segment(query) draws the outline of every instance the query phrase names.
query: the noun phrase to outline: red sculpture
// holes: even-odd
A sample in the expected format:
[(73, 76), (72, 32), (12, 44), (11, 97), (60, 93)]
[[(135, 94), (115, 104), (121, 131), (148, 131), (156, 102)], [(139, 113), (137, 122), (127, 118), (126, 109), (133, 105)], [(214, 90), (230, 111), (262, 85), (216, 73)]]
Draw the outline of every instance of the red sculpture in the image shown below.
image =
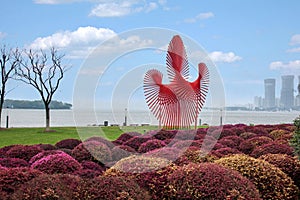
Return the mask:
[(209, 77), (209, 73), (208, 69), (204, 63), (200, 63), (198, 66), (198, 78), (193, 82), (188, 82), (189, 74), (189, 65), (184, 45), (180, 36), (176, 35), (172, 39), (169, 44), (166, 61), (167, 65), (167, 71), (170, 82), (169, 84), (162, 84), (163, 75), (160, 71), (153, 69), (149, 70), (145, 75), (144, 80), (144, 91), (147, 103), (150, 109), (158, 120), (160, 128), (163, 123), (164, 128), (172, 129), (189, 128), (192, 123), (195, 123), (195, 129), (197, 126), (197, 119), (203, 105), (208, 91)]

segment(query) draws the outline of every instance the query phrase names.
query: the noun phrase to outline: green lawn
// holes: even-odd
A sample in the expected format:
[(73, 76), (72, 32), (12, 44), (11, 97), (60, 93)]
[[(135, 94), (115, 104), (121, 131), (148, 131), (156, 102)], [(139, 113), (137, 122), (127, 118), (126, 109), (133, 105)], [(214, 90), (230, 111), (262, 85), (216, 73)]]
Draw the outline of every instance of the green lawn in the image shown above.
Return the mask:
[(128, 127), (78, 127), (80, 128), (72, 127), (56, 127), (52, 128), (56, 132), (44, 132), (44, 128), (14, 128), (4, 129), (0, 130), (0, 147), (1, 147), (13, 144), (38, 144), (42, 143), (49, 144), (54, 144), (59, 141), (64, 139), (71, 138), (81, 139), (83, 140), (92, 136), (101, 136), (112, 140), (116, 139), (120, 135), (125, 132), (134, 132), (132, 131), (143, 133), (147, 131), (158, 129), (154, 126), (136, 127)]

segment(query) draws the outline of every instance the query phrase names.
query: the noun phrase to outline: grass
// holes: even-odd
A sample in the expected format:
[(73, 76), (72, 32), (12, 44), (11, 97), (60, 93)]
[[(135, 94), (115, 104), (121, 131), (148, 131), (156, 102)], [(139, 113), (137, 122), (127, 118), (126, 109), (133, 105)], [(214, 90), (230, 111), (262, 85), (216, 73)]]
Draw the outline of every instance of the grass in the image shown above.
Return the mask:
[(110, 140), (114, 140), (120, 135), (125, 132), (134, 132), (132, 131), (143, 133), (147, 131), (157, 129), (157, 126), (133, 127), (130, 126), (126, 127), (76, 127), (56, 127), (52, 128), (56, 132), (44, 132), (44, 128), (17, 128), (1, 129), (0, 134), (0, 147), (1, 147), (13, 144), (38, 144), (42, 143), (47, 144), (54, 144), (59, 141), (65, 139), (72, 138), (79, 139), (83, 140), (92, 136), (101, 136), (106, 138)]

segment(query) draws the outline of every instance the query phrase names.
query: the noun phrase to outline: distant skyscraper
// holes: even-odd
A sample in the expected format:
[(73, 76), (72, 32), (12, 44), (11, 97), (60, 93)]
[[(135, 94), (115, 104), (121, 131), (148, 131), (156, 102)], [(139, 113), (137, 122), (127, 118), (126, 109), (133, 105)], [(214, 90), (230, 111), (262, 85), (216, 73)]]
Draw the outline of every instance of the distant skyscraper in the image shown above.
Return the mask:
[(300, 106), (300, 76), (298, 76), (298, 82), (297, 87), (298, 93), (295, 99), (295, 106)]
[(255, 96), (254, 99), (254, 107), (258, 108), (262, 108), (263, 106), (263, 101), (262, 97), (258, 96)]
[(294, 105), (294, 75), (284, 75), (286, 76), (282, 76), (282, 83), (281, 94), (280, 99), (281, 107), (285, 109), (289, 109), (293, 107)]
[(265, 79), (264, 82), (265, 86), (265, 90), (264, 105), (265, 108), (271, 108), (275, 107), (275, 79)]

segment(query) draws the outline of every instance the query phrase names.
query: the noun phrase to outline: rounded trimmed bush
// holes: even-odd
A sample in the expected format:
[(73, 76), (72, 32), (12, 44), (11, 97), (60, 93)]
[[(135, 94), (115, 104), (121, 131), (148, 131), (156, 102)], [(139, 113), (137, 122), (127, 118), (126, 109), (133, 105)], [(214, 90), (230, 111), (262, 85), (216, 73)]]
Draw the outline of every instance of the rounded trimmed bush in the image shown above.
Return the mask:
[(262, 199), (297, 199), (298, 195), (298, 188), (294, 184), (291, 178), (289, 177), (283, 172), (278, 168), (268, 162), (245, 155), (237, 154), (239, 155), (235, 155), (228, 157), (222, 158), (216, 161), (215, 162), (231, 169), (238, 171), (242, 175), (250, 180), (256, 187), (260, 192)]
[(120, 135), (117, 139), (113, 141), (114, 144), (121, 145), (125, 142), (126, 142), (132, 138), (136, 136), (140, 136), (143, 134), (136, 132), (127, 132), (129, 133), (124, 133)]
[(166, 187), (166, 192), (167, 196), (171, 199), (214, 199), (218, 200), (231, 199), (260, 199), (259, 193), (253, 184), (246, 178), (242, 176), (237, 172), (224, 167), (214, 163), (206, 163), (196, 164), (192, 163), (181, 167), (173, 173), (169, 175), (168, 180)]
[(211, 154), (215, 156), (220, 158), (221, 157), (227, 156), (228, 155), (237, 154), (241, 154), (243, 153), (238, 150), (233, 148), (227, 147), (223, 148), (222, 148), (212, 151)]
[(97, 141), (88, 141), (80, 144), (73, 149), (72, 152), (73, 157), (80, 162), (86, 160), (98, 162), (104, 164), (107, 162), (111, 161), (112, 158), (111, 151), (105, 144)]
[(84, 179), (91, 179), (99, 176), (102, 175), (102, 172), (94, 170), (88, 169), (82, 169), (78, 170), (72, 173), (74, 175), (79, 176)]
[(9, 149), (6, 153), (7, 157), (14, 158), (18, 158), (26, 160), (27, 162), (34, 156), (44, 150), (41, 149), (41, 148), (35, 145), (17, 145)]
[(282, 170), (285, 173), (291, 178), (292, 178), (298, 188), (300, 189), (300, 161), (297, 159), (288, 155), (284, 154), (267, 154), (259, 157), (259, 159), (265, 160), (266, 161)]
[(263, 136), (259, 136), (261, 137), (254, 137), (246, 140), (240, 143), (240, 144), (238, 148), (240, 151), (246, 154), (251, 154), (251, 153), (256, 147), (273, 142), (273, 140), (271, 138)]
[(163, 147), (166, 146), (165, 142), (157, 139), (152, 139), (147, 141), (143, 143), (142, 143), (138, 150), (139, 153), (144, 153), (148, 152), (152, 150), (158, 149)]
[(269, 133), (270, 135), (274, 137), (274, 139), (276, 139), (285, 135), (285, 134), (289, 134), (290, 132), (286, 130), (278, 129), (276, 130), (274, 130)]
[(128, 146), (124, 145), (119, 145), (121, 146), (116, 146), (111, 150), (112, 154), (112, 160), (114, 161), (118, 161), (122, 159), (130, 156), (134, 154), (135, 152), (136, 151), (132, 148)]
[(92, 136), (94, 137), (91, 137), (85, 140), (84, 142), (94, 141), (99, 142), (104, 144), (110, 149), (112, 149), (115, 145), (110, 141), (102, 137), (96, 136)]
[(45, 157), (49, 155), (59, 154), (63, 153), (61, 154), (65, 154), (66, 153), (60, 150), (46, 150), (48, 151), (43, 151), (37, 154), (30, 159), (29, 164), (32, 164), (38, 160)]
[(257, 158), (263, 155), (268, 154), (282, 154), (293, 155), (293, 150), (289, 145), (285, 144), (281, 144), (277, 142), (271, 142), (273, 143), (268, 143), (261, 146), (256, 147), (252, 152), (250, 155), (256, 158)]
[(29, 167), (29, 163), (26, 161), (22, 159), (16, 158), (0, 158), (0, 165), (3, 165), (1, 166), (9, 168), (22, 167)]
[(36, 169), (37, 169), (48, 174), (49, 174), (64, 173), (62, 174), (72, 173), (77, 170), (81, 169), (82, 167), (79, 162), (67, 154), (63, 153), (61, 153), (57, 154), (49, 155), (38, 160), (31, 165), (31, 168)]
[(138, 150), (142, 143), (143, 144), (144, 142), (148, 142), (146, 141), (151, 140), (151, 137), (143, 136), (143, 135), (141, 136), (135, 136), (130, 139), (122, 144), (125, 145), (126, 145), (132, 148), (136, 151), (138, 151)]
[(240, 137), (246, 140), (257, 136), (257, 134), (252, 132), (244, 132), (240, 134)]
[(145, 156), (158, 157), (170, 160), (170, 161), (174, 161), (180, 157), (183, 153), (182, 151), (176, 148), (172, 147), (163, 147), (165, 148), (157, 149), (153, 150), (148, 152), (144, 154)]
[(180, 140), (194, 140), (197, 134), (197, 130), (173, 130), (173, 131), (175, 135), (175, 139)]
[(44, 151), (49, 150), (57, 150), (57, 147), (51, 144), (38, 144), (37, 146), (43, 150), (46, 150)]
[(83, 184), (81, 178), (77, 176), (64, 174), (57, 174), (53, 175), (45, 174), (31, 180), (24, 184), (12, 195), (11, 199), (14, 200), (27, 200), (25, 199), (32, 200), (68, 200), (75, 199), (78, 195), (78, 188)]
[(63, 140), (62, 140), (56, 143), (55, 145), (57, 148), (68, 149), (73, 149), (78, 145), (82, 142), (81, 141), (77, 139), (65, 139)]
[(41, 175), (42, 174), (40, 171), (28, 168), (8, 168), (5, 170), (0, 170), (0, 195), (1, 199), (5, 199), (5, 196), (8, 197), (13, 193), (23, 184), (32, 179)]
[(92, 161), (83, 161), (82, 163), (81, 161), (82, 169), (87, 169), (97, 171), (103, 172), (105, 169), (104, 167)]
[(78, 199), (83, 199), (96, 200), (100, 199), (104, 200), (123, 199), (137, 199), (150, 200), (150, 197), (147, 191), (139, 186), (136, 182), (131, 179), (123, 177), (115, 177), (101, 176), (96, 178), (88, 180), (84, 183), (81, 189), (80, 188)]
[(162, 140), (173, 139), (176, 135), (177, 131), (171, 130), (165, 130), (163, 129), (159, 131), (153, 136), (156, 139)]
[(188, 148), (183, 154), (183, 155), (178, 158), (174, 163), (179, 166), (188, 165), (186, 164), (193, 163), (199, 163), (208, 162), (212, 162), (217, 159), (215, 156), (210, 153), (205, 153), (198, 149)]

